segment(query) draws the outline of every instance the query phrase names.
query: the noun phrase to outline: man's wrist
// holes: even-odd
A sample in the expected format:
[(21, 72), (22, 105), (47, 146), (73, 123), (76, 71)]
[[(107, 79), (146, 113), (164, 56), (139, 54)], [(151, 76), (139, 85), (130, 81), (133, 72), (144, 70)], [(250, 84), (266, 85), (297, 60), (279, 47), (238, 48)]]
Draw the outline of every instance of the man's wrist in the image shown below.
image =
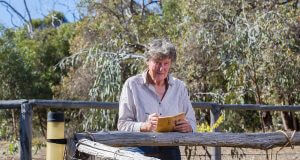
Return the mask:
[(149, 131), (149, 127), (147, 126), (150, 125), (146, 122), (144, 122), (141, 124), (140, 131), (143, 132), (148, 132)]

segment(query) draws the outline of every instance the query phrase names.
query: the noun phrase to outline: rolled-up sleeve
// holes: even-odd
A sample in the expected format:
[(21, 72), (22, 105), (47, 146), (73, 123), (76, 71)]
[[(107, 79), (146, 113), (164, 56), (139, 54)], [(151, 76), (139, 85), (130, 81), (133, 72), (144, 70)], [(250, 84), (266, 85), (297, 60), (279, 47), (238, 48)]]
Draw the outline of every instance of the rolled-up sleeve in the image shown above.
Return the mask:
[(129, 80), (127, 80), (124, 85), (121, 93), (119, 105), (119, 115), (118, 124), (117, 126), (119, 131), (123, 131), (140, 132), (140, 129), (143, 122), (137, 122), (136, 115), (136, 107), (133, 102), (133, 99), (132, 90), (130, 89)]
[(188, 92), (186, 87), (185, 86), (182, 92), (182, 104), (184, 108), (184, 110), (186, 114), (186, 118), (190, 124), (193, 130), (193, 132), (196, 132), (196, 122), (195, 113), (190, 100)]

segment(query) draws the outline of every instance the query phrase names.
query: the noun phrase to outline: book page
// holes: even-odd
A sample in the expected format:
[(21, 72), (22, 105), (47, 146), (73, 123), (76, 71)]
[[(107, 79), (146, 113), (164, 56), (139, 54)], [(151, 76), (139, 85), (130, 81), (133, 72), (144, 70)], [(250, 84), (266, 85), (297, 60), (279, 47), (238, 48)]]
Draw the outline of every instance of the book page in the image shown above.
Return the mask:
[(174, 128), (177, 121), (180, 121), (185, 119), (185, 113), (183, 112), (178, 114), (177, 115), (164, 117), (159, 117), (158, 120), (156, 132), (170, 132), (174, 131)]

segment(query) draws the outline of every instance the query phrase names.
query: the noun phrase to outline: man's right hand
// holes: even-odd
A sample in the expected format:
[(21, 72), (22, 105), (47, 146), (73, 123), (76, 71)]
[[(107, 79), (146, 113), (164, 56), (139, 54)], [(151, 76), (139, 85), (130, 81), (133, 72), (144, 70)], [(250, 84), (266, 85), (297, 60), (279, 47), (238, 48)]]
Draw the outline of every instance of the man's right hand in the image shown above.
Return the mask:
[(147, 121), (141, 125), (140, 131), (143, 132), (150, 132), (155, 131), (157, 127), (158, 115), (157, 113), (152, 113), (154, 114), (150, 114), (148, 117)]

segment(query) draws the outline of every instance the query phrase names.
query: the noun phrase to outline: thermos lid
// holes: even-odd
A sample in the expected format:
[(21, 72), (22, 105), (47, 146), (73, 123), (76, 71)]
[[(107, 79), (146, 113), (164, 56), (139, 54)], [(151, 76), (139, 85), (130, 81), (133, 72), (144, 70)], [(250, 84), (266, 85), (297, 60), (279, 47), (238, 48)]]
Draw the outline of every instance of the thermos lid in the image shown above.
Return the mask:
[(64, 113), (62, 112), (48, 112), (47, 121), (50, 122), (64, 122)]

